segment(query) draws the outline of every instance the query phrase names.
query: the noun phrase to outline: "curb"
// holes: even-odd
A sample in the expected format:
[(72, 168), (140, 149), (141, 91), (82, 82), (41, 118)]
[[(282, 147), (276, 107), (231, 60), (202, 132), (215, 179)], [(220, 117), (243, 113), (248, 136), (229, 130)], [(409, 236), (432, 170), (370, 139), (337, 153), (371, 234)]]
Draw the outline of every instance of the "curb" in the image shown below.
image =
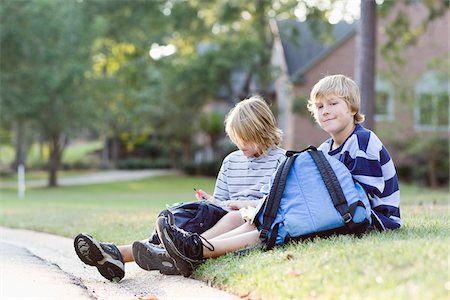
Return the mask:
[[(118, 283), (109, 282), (100, 275), (96, 268), (85, 265), (79, 260), (73, 248), (73, 239), (28, 230), (0, 227), (0, 249), (2, 253), (6, 251), (7, 261), (2, 262), (3, 267), (1, 272), (0, 295), (2, 299), (9, 299), (19, 297), (27, 297), (27, 278), (33, 281), (45, 279), (44, 289), (29, 295), (34, 298), (38, 295), (54, 299), (51, 295), (65, 295), (64, 299), (72, 298), (81, 299), (177, 299), (216, 299), (235, 300), (240, 298), (208, 286), (203, 282), (180, 276), (165, 276), (156, 271), (146, 271), (139, 268), (134, 262), (126, 264), (126, 277)], [(20, 268), (18, 262), (24, 262), (24, 256), (28, 259), (35, 257), (34, 263), (24, 263), (27, 268)], [(38, 271), (45, 275), (38, 278), (29, 278), (34, 271)], [(15, 250), (7, 251), (12, 246)]]

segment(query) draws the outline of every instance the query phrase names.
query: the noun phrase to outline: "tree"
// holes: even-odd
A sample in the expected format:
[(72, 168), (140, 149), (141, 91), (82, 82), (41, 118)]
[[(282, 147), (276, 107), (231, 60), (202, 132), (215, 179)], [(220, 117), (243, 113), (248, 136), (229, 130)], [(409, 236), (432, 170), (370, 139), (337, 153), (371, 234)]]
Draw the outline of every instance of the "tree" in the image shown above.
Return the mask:
[(60, 6), (59, 2), (47, 0), (35, 2), (19, 2), (11, 1), (3, 2), (1, 11), (2, 27), (1, 44), (2, 66), (2, 115), (8, 115), (19, 122), (26, 121), (32, 122), (37, 130), (41, 133), (50, 149), (50, 155), (48, 164), (49, 178), (49, 186), (57, 186), (57, 173), (61, 160), (62, 155), (71, 133), (86, 125), (92, 106), (83, 88), (84, 74), (87, 69), (89, 49), (92, 35), (95, 30), (90, 24), (85, 3), (72, 1)]
[(364, 123), (366, 128), (373, 130), (374, 128), (375, 102), (375, 68), (377, 24), (377, 5), (375, 0), (362, 0), (360, 5), (361, 15), (358, 27), (357, 44), (357, 55), (355, 67), (356, 68), (355, 73), (356, 81), (360, 88), (361, 94), (361, 110), (366, 118)]
[(212, 111), (214, 112), (205, 112), (200, 115), (200, 123), (199, 121), (200, 130), (208, 136), (209, 140), (209, 144), (215, 156), (214, 159), (221, 159), (217, 155), (219, 152), (218, 146), (218, 142), (223, 133), (224, 129), (224, 115), (221, 113)]
[[(292, 17), (299, 2), (294, 0), (282, 1), (259, 0), (255, 1), (232, 1), (218, 0), (209, 2), (189, 1), (173, 1), (165, 13), (171, 18), (172, 34), (163, 39), (164, 44), (173, 44), (177, 50), (175, 54), (163, 59), (163, 82), (162, 97), (166, 100), (162, 101), (163, 115), (161, 128), (171, 140), (181, 141), (185, 160), (190, 159), (191, 137), (197, 121), (195, 116), (204, 104), (222, 97), (231, 102), (235, 102), (247, 97), (252, 93), (258, 93), (269, 99), (272, 79), (272, 67), (270, 61), (272, 42), (269, 25), (269, 19), (278, 16)], [(325, 12), (305, 4), (305, 14), (316, 20), (325, 19)], [(233, 78), (237, 73), (241, 75), (239, 84), (233, 83)]]

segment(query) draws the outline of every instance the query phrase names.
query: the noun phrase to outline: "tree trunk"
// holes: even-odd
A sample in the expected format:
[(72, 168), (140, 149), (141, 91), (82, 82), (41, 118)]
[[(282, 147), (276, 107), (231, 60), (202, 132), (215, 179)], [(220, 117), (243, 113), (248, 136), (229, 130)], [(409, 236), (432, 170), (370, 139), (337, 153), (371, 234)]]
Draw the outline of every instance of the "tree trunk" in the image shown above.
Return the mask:
[(361, 17), (358, 28), (357, 43), (357, 54), (355, 75), (357, 84), (359, 85), (361, 93), (361, 111), (366, 117), (364, 126), (369, 129), (374, 130), (375, 126), (374, 122), (375, 108), (375, 82), (376, 70), (375, 66), (376, 48), (377, 9), (375, 0), (363, 0), (361, 3)]
[(192, 159), (191, 145), (191, 140), (189, 139), (184, 139), (182, 142), (183, 162), (191, 161)]
[(57, 173), (59, 169), (61, 160), (62, 154), (68, 141), (67, 137), (63, 137), (59, 134), (55, 134), (51, 136), (49, 163), (48, 166), (49, 176), (48, 187), (58, 187), (57, 178)]
[(257, 18), (258, 30), (259, 39), (264, 45), (263, 49), (260, 52), (261, 56), (260, 58), (261, 72), (258, 74), (261, 86), (259, 94), (260, 92), (266, 98), (268, 97), (271, 83), (272, 79), (269, 73), (271, 62), (272, 38), (271, 34), (269, 30), (269, 25), (267, 15), (268, 8), (272, 6), (272, 1), (268, 0), (257, 0), (256, 3), (255, 17)]
[(108, 169), (110, 166), (110, 141), (109, 139), (106, 135), (104, 138), (103, 148), (101, 154), (101, 168), (106, 169)]
[(53, 136), (51, 141), (50, 150), (48, 169), (49, 173), (49, 179), (48, 186), (51, 187), (57, 187), (57, 172), (59, 168), (60, 161), (59, 152), (60, 154), (59, 147), (58, 138), (57, 136)]
[(111, 152), (111, 156), (114, 167), (117, 168), (117, 164), (119, 159), (119, 153), (120, 141), (118, 136), (116, 135), (114, 135), (112, 139)]

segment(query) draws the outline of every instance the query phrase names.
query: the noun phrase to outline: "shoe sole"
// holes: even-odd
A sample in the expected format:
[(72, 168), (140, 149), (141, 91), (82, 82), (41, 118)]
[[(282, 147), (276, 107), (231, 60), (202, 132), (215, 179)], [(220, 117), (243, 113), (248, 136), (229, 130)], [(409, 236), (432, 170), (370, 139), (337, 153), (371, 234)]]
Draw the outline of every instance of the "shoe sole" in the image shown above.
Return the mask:
[(75, 251), (80, 260), (86, 264), (91, 266), (95, 266), (98, 270), (102, 276), (111, 281), (117, 282), (121, 280), (125, 275), (124, 270), (124, 264), (120, 261), (114, 258), (103, 250), (98, 242), (88, 235), (84, 234), (80, 234), (74, 238), (74, 245)]
[(145, 270), (151, 271), (152, 270), (159, 270), (162, 274), (167, 275), (179, 275), (180, 273), (176, 267), (174, 260), (170, 257), (166, 255), (157, 253), (155, 254), (148, 250), (148, 249), (144, 243), (137, 241), (132, 244), (133, 257), (136, 263), (140, 267)]
[(192, 273), (193, 268), (194, 270), (194, 264), (190, 262), (191, 260), (180, 253), (171, 240), (169, 236), (165, 227), (165, 223), (168, 223), (164, 217), (160, 217), (157, 221), (157, 229), (158, 235), (170, 257), (173, 259), (177, 268), (184, 277), (189, 277)]

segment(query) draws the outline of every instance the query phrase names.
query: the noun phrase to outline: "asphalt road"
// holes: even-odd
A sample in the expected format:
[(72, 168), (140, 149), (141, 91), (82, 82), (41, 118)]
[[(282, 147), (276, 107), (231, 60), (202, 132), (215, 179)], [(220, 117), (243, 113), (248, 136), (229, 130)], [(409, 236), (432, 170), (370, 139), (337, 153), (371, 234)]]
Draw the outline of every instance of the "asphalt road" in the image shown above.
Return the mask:
[(73, 239), (25, 230), (0, 227), (0, 299), (75, 299), (79, 300), (88, 299), (156, 299), (160, 300), (167, 299), (240, 299), (238, 297), (210, 287), (206, 283), (180, 276), (168, 276), (162, 275), (157, 271), (146, 271), (139, 268), (134, 262), (126, 264), (126, 274), (124, 279), (118, 283), (109, 282), (100, 275), (96, 268), (84, 265), (78, 258), (73, 248)]

